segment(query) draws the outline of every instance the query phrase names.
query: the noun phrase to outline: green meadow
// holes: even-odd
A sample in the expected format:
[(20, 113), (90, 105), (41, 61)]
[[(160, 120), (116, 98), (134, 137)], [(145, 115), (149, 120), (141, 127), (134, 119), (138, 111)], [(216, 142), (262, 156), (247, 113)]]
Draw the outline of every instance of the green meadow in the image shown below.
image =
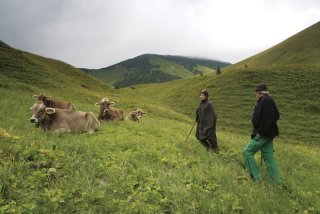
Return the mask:
[[(34, 102), (32, 95), (40, 92), (36, 88), (30, 91), (1, 89), (1, 142), (0, 146), (1, 174), (1, 213), (180, 213), (290, 213), (295, 212), (318, 213), (320, 208), (318, 197), (320, 193), (320, 185), (318, 181), (319, 165), (318, 157), (319, 147), (312, 142), (311, 132), (300, 132), (297, 137), (303, 137), (307, 143), (294, 141), (282, 136), (275, 140), (276, 157), (287, 189), (280, 189), (267, 179), (260, 184), (252, 183), (242, 165), (241, 150), (249, 140), (250, 129), (241, 130), (241, 122), (250, 128), (250, 117), (243, 121), (242, 116), (237, 117), (241, 109), (232, 113), (234, 118), (230, 121), (222, 116), (229, 111), (216, 103), (219, 120), (218, 135), (221, 151), (219, 155), (206, 152), (192, 134), (185, 144), (185, 140), (193, 122), (193, 109), (197, 104), (197, 90), (190, 96), (193, 102), (186, 103), (183, 111), (168, 107), (175, 103), (182, 106), (178, 91), (173, 89), (172, 96), (177, 98), (176, 102), (169, 100), (163, 103), (164, 94), (151, 96), (152, 92), (144, 88), (148, 86), (138, 86), (137, 89), (112, 90), (88, 94), (69, 91), (67, 96), (58, 96), (60, 91), (49, 90), (50, 94), (54, 94), (57, 99), (69, 98), (79, 110), (92, 111), (97, 115), (99, 110), (93, 104), (105, 95), (116, 101), (118, 107), (124, 109), (126, 114), (137, 107), (141, 107), (149, 113), (138, 123), (127, 121), (109, 123), (101, 122), (100, 130), (94, 134), (58, 134), (42, 132), (29, 122), (31, 114), (29, 108)], [(203, 76), (186, 81), (199, 82)], [(216, 77), (212, 75), (206, 78), (216, 81)], [(218, 98), (213, 95), (212, 99), (218, 104)], [(246, 104), (252, 106), (253, 98)], [(244, 112), (249, 116), (251, 108)], [(265, 168), (261, 167), (262, 172), (265, 176)], [(189, 111), (190, 116), (183, 113)], [(236, 123), (228, 128), (228, 124)]]
[[(14, 49), (0, 42), (0, 213), (200, 213), (320, 213), (319, 151), (320, 101), (320, 68), (316, 65), (250, 66), (246, 68), (232, 67), (222, 70), (222, 74), (216, 75), (211, 72), (165, 83), (136, 85), (135, 89), (129, 88), (115, 89), (69, 65), (59, 61), (45, 58)], [(32, 95), (44, 92), (54, 99), (71, 101), (77, 110), (93, 112), (97, 116), (100, 109), (94, 104), (104, 97), (116, 102), (116, 107), (124, 110), (126, 116), (130, 111), (141, 108), (148, 113), (140, 122), (122, 121), (106, 123), (102, 121), (99, 131), (91, 135), (78, 133), (60, 134), (42, 131), (29, 122), (31, 115), (30, 108), (35, 101)], [(260, 154), (255, 155), (264, 178), (262, 183), (253, 183), (243, 166), (242, 150), (250, 139), (251, 127), (251, 116), (255, 102), (254, 87), (258, 82), (264, 82), (268, 85), (270, 93), (277, 103), (282, 117), (279, 121), (280, 135), (274, 142), (276, 159), (286, 188), (280, 188), (267, 178), (264, 165), (260, 166)], [(219, 154), (207, 152), (194, 137), (194, 129), (187, 142), (186, 138), (193, 124), (199, 93), (205, 87), (209, 92), (209, 98), (214, 104), (218, 117), (217, 133), (220, 150)]]

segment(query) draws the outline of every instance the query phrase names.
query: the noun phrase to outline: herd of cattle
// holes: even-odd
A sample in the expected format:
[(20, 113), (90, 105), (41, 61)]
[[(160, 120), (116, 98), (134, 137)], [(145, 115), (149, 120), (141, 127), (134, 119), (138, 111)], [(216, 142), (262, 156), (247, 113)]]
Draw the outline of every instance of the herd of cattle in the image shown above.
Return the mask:
[[(79, 132), (92, 133), (98, 130), (100, 126), (99, 120), (105, 121), (109, 121), (124, 120), (124, 114), (123, 110), (112, 107), (115, 103), (107, 98), (104, 98), (99, 102), (94, 105), (100, 106), (100, 110), (98, 120), (92, 112), (88, 112), (76, 111), (75, 107), (72, 103), (68, 103), (63, 101), (59, 101), (51, 99), (52, 98), (42, 93), (39, 95), (32, 96), (37, 99), (34, 105), (30, 108), (32, 112), (32, 117), (30, 118), (30, 122), (35, 123), (37, 127), (39, 127), (44, 130), (53, 131), (60, 133), (73, 132)], [(126, 119), (137, 122), (147, 112), (143, 112), (141, 108), (139, 108), (135, 111), (130, 112)]]

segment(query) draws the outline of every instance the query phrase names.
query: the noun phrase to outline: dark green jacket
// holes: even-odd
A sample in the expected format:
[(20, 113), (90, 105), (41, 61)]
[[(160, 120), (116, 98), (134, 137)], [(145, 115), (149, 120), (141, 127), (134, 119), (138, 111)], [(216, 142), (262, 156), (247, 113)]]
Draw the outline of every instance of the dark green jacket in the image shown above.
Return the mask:
[(213, 139), (215, 135), (216, 129), (216, 125), (217, 117), (212, 104), (207, 100), (203, 101), (205, 102), (201, 102), (197, 110), (196, 111), (196, 118), (197, 124), (196, 133), (196, 137), (198, 140), (209, 139)]

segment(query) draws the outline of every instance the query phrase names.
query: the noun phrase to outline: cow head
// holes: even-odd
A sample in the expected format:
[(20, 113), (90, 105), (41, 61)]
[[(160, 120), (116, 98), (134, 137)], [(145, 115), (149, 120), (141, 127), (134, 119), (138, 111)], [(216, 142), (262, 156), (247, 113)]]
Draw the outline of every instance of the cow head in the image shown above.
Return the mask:
[(135, 111), (137, 116), (139, 118), (139, 120), (142, 116), (148, 114), (142, 110), (143, 109), (139, 108)]
[(133, 117), (134, 118), (136, 118), (133, 120), (138, 120), (139, 121), (142, 116), (148, 113), (144, 112), (143, 111), (141, 108), (139, 108), (135, 111), (132, 111), (131, 114)]
[(46, 108), (43, 102), (42, 101), (38, 101), (31, 107), (30, 108), (32, 112), (32, 117), (30, 118), (30, 122), (35, 123), (41, 123), (45, 118), (46, 114), (53, 114), (55, 113), (55, 109), (53, 108)]
[(95, 104), (95, 105), (100, 106), (100, 116), (101, 114), (104, 118), (110, 110), (110, 107), (113, 105), (115, 105), (115, 102), (111, 101), (110, 102), (108, 98), (103, 98), (100, 102)]
[(51, 100), (51, 96), (46, 96), (45, 93), (41, 93), (38, 95), (33, 95), (33, 98), (37, 99), (38, 101), (42, 101), (46, 106), (49, 99), (50, 100)]

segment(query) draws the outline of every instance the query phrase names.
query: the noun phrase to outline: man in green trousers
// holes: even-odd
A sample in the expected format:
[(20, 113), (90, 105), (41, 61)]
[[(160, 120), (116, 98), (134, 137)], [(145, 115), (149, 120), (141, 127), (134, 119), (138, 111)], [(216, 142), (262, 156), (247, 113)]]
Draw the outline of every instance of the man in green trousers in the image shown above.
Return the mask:
[(252, 118), (253, 132), (251, 136), (251, 140), (245, 147), (243, 151), (244, 162), (248, 171), (254, 181), (261, 181), (262, 178), (255, 160), (254, 155), (259, 151), (261, 151), (262, 157), (265, 163), (267, 170), (268, 176), (274, 180), (277, 184), (281, 184), (282, 182), (276, 162), (274, 158), (273, 140), (275, 136), (279, 136), (279, 129), (278, 131), (277, 121), (280, 117), (279, 112), (275, 103), (271, 96), (268, 95), (267, 86), (263, 83), (259, 83), (256, 87), (255, 91), (257, 100), (254, 110)]

